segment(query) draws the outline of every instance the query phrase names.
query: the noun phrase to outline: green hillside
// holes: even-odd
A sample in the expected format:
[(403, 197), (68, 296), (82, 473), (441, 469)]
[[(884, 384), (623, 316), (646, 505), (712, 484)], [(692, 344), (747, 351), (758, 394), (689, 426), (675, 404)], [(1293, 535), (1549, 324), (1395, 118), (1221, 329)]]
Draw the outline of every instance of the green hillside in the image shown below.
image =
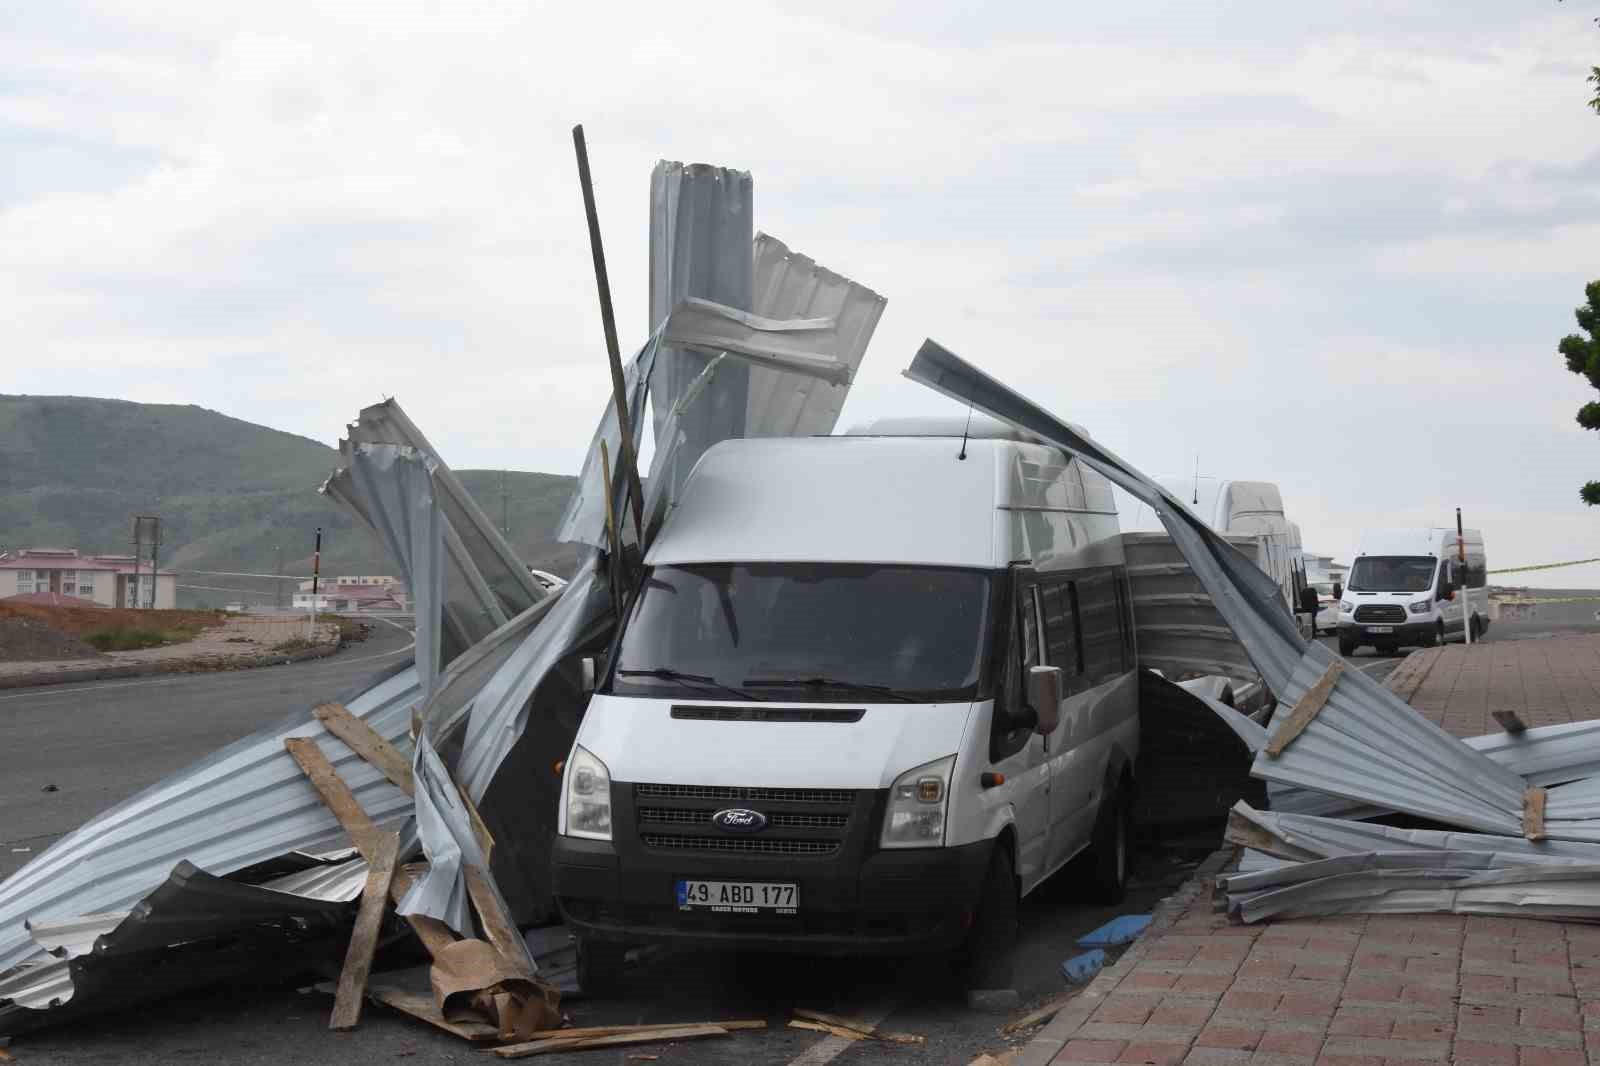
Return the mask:
[[(61, 545), (89, 552), (129, 552), (130, 516), (155, 513), (163, 519), (162, 563), (175, 569), (272, 573), (280, 558), (285, 573), (308, 573), (315, 527), (324, 527), (323, 573), (391, 573), (394, 569), (371, 536), (316, 490), (337, 463), (337, 452), (327, 445), (190, 405), (141, 404), (108, 399), (0, 395), (0, 549)], [(575, 559), (571, 547), (554, 543), (551, 534), (571, 492), (572, 477), (512, 471), (503, 475), (512, 543), (528, 564), (566, 574)], [(456, 473), (494, 522), (502, 518), (501, 471), (461, 471)], [(179, 584), (268, 590), (272, 583), (185, 575)], [(188, 590), (181, 602), (219, 604), (231, 597), (225, 592)]]

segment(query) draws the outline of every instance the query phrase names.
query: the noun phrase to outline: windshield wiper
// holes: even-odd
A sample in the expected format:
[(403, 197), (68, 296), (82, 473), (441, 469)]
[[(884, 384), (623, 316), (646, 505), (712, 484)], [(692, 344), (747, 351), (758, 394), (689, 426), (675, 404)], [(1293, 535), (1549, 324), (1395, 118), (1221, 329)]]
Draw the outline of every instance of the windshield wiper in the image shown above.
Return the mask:
[(721, 683), (711, 676), (681, 672), (665, 666), (660, 666), (648, 669), (616, 669), (614, 674), (624, 677), (648, 677), (661, 680), (709, 687), (732, 695), (736, 698), (756, 702), (762, 701), (760, 697), (751, 694), (741, 689)]
[(900, 702), (918, 702), (912, 697), (901, 693), (886, 685), (852, 681), (822, 676), (803, 677), (756, 677), (744, 679), (743, 684), (749, 687), (784, 687), (837, 688), (842, 690), (881, 696)]

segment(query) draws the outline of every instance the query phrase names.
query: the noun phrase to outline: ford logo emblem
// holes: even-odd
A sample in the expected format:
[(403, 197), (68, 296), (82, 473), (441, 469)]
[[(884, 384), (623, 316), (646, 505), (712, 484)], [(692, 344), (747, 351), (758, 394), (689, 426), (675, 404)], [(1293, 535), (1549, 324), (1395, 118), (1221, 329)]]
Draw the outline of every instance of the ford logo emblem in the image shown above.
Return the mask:
[(712, 824), (724, 832), (742, 834), (759, 832), (767, 826), (767, 817), (758, 811), (739, 808), (730, 808), (717, 811), (711, 817)]

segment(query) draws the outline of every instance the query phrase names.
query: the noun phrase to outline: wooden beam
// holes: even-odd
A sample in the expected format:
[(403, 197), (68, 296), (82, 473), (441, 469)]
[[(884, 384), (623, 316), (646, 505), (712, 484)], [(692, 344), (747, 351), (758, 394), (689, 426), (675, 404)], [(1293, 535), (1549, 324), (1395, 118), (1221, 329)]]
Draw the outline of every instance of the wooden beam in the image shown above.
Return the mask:
[(1264, 749), (1266, 755), (1276, 758), (1308, 727), (1325, 705), (1343, 671), (1344, 663), (1343, 659), (1335, 659), (1318, 680), (1297, 702), (1283, 723), (1269, 739)]
[(1048, 1021), (1061, 1011), (1080, 993), (1081, 989), (1073, 989), (1048, 1001), (1040, 1007), (1009, 1023), (1001, 1028), (1001, 1036), (1008, 1036)]
[(866, 1037), (899, 1044), (925, 1044), (925, 1037), (913, 1034), (887, 1032), (873, 1024), (845, 1017), (795, 1007), (793, 1013), (799, 1018), (827, 1026), (846, 1029)]
[(767, 1029), (768, 1023), (763, 1019), (750, 1020), (724, 1021), (697, 1023), (655, 1023), (581, 1027), (546, 1030), (534, 1035), (528, 1042), (533, 1043), (548, 1040), (564, 1040), (643, 1032), (655, 1032), (665, 1028), (698, 1027), (704, 1025), (712, 1025), (730, 1032)]
[(364, 760), (376, 768), (391, 782), (408, 795), (414, 795), (413, 774), (409, 759), (365, 722), (354, 715), (341, 703), (330, 703), (317, 706), (312, 712), (329, 732), (336, 736)]
[(622, 1046), (668, 1041), (686, 1040), (729, 1035), (729, 1030), (717, 1025), (691, 1025), (675, 1027), (664, 1026), (646, 1030), (597, 1037), (564, 1039), (558, 1038), (531, 1041), (525, 1043), (492, 1049), (493, 1054), (503, 1059), (515, 1059), (569, 1051)]
[[(355, 845), (370, 865), (374, 859), (374, 843), (379, 834), (376, 826), (314, 740), (307, 738), (286, 738), (285, 748), (300, 767), (327, 807), (350, 835)], [(431, 955), (457, 939), (444, 922), (427, 916), (407, 916), (406, 920)], [(390, 897), (398, 904), (410, 888), (413, 878), (405, 870), (397, 870), (390, 882)]]
[(486, 939), (503, 959), (520, 967), (532, 978), (536, 970), (532, 956), (511, 917), (503, 908), (503, 902), (487, 874), (477, 866), (467, 865), (464, 872), (469, 895), (480, 918)]
[(1545, 822), (1545, 813), (1547, 796), (1545, 788), (1533, 787), (1525, 792), (1523, 804), (1523, 831), (1525, 838), (1531, 841), (1540, 841), (1546, 839)]
[(359, 1021), (365, 988), (369, 976), (398, 855), (399, 834), (382, 834), (375, 846), (357, 917), (338, 984), (329, 1028), (336, 1031), (353, 1029)]

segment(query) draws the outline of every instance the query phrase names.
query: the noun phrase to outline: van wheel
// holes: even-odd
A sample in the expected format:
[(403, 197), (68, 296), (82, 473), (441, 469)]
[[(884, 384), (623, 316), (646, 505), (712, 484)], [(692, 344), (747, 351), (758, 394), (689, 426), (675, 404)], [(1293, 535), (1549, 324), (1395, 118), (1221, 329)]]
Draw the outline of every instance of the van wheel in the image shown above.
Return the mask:
[(959, 964), (964, 983), (969, 989), (990, 990), (1011, 988), (1013, 980), (1013, 955), (1018, 929), (1018, 891), (1011, 864), (1010, 849), (998, 840), (993, 848), (974, 922), (960, 953)]
[(1113, 789), (1104, 798), (1091, 843), (1092, 869), (1090, 879), (1092, 893), (1096, 901), (1104, 903), (1119, 903), (1125, 895), (1127, 878), (1130, 811), (1121, 789)]
[(1481, 640), (1484, 632), (1484, 626), (1481, 620), (1478, 616), (1472, 615), (1470, 622), (1472, 637), (1475, 642)]
[(1338, 644), (1340, 654), (1344, 657), (1349, 657), (1353, 655), (1357, 648), (1356, 642), (1340, 636)]
[(579, 937), (577, 941), (577, 953), (576, 976), (578, 985), (585, 995), (603, 997), (617, 994), (623, 987), (626, 946), (622, 944), (595, 940), (588, 937)]

